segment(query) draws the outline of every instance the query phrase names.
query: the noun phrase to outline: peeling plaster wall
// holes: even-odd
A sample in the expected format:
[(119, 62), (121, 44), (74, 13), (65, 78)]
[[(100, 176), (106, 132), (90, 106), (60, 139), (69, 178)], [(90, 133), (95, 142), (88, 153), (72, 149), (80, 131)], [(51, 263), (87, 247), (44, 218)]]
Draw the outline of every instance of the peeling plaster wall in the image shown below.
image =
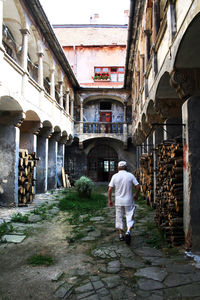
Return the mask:
[[(84, 106), (84, 121), (87, 122), (99, 122), (100, 120), (100, 103), (91, 103), (89, 104)], [(123, 122), (124, 120), (124, 113), (122, 105), (116, 103), (112, 103), (111, 109), (112, 111), (112, 122)], [(105, 111), (106, 113), (106, 110)]]

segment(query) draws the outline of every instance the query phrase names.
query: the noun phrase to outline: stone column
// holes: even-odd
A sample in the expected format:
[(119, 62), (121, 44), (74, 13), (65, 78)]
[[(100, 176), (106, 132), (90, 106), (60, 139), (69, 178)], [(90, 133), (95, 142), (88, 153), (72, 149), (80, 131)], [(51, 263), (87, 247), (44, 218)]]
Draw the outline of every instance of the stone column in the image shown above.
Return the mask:
[(83, 134), (83, 99), (81, 99), (80, 104), (80, 134)]
[(59, 103), (62, 108), (63, 106), (63, 81), (60, 81), (58, 82), (59, 86), (59, 91), (60, 95), (59, 98)]
[(74, 112), (74, 99), (71, 98), (71, 104), (70, 115), (73, 120)]
[(145, 140), (146, 146), (146, 153), (149, 154), (150, 153), (149, 142), (149, 138), (146, 138), (146, 142)]
[(143, 85), (144, 75), (144, 55), (140, 55), (140, 85), (142, 86)]
[(167, 132), (166, 133), (166, 139), (170, 139), (182, 136), (182, 122), (181, 118), (170, 118), (166, 120), (165, 124)]
[(184, 157), (184, 229), (186, 241), (186, 246), (190, 248), (192, 245), (192, 251), (200, 251), (200, 219), (199, 214), (200, 210), (199, 191), (200, 165), (199, 153), (200, 135), (200, 120), (199, 116), (200, 112), (200, 97), (191, 97), (183, 104), (182, 113), (183, 123), (186, 125), (183, 128)]
[(13, 125), (1, 125), (0, 128), (0, 170), (1, 168), (0, 176), (0, 180), (2, 187), (4, 191), (3, 194), (0, 194), (0, 205), (5, 206), (12, 206), (18, 204), (18, 172), (19, 150), (19, 141), (20, 133), (19, 128), (17, 128)]
[(66, 94), (66, 111), (68, 115), (70, 113), (69, 108), (69, 91), (67, 91)]
[(43, 54), (44, 53), (40, 52), (38, 54), (38, 83), (42, 88), (43, 86), (43, 79), (44, 81), (43, 76), (44, 78), (43, 71)]
[(37, 163), (36, 174), (37, 181), (36, 182), (36, 192), (39, 193), (43, 193), (47, 191), (48, 173), (48, 137), (49, 139), (52, 133), (52, 127), (44, 127), (42, 128), (41, 128), (38, 136), (37, 137), (37, 148), (36, 152), (38, 157), (40, 157), (40, 159)]
[(153, 4), (152, 19), (152, 41), (153, 45), (155, 45), (157, 36), (160, 26), (160, 0), (153, 0)]
[(128, 122), (127, 121), (127, 102), (124, 102), (124, 123)]
[(173, 0), (169, 0), (169, 8), (167, 12), (167, 16), (168, 30), (170, 31), (171, 43), (177, 31), (176, 13), (175, 2), (174, 0)]
[(62, 184), (62, 167), (64, 167), (64, 163), (65, 151), (65, 145), (61, 143), (58, 143), (58, 147), (57, 162), (57, 171), (58, 181), (58, 185), (61, 186)]
[(57, 156), (58, 144), (56, 140), (52, 138), (49, 139), (48, 150), (48, 183), (47, 188), (48, 190), (53, 189), (55, 189), (57, 186)]
[(150, 30), (146, 30), (144, 31), (145, 35), (145, 66), (147, 70), (147, 68), (148, 62), (150, 58), (150, 54), (151, 42), (151, 32)]
[(55, 68), (52, 68), (50, 71), (50, 96), (53, 98), (55, 98)]
[(53, 132), (50, 139), (49, 140), (48, 159), (48, 187), (47, 185), (48, 190), (51, 189), (53, 189), (57, 187), (57, 163), (58, 145), (58, 141), (59, 141), (61, 137), (61, 133), (60, 131), (58, 132), (54, 131), (56, 132)]
[(155, 131), (155, 143), (156, 147), (157, 145), (162, 143), (164, 138), (164, 135), (163, 126), (158, 126)]
[(24, 70), (27, 71), (27, 67), (28, 55), (28, 42), (29, 30), (27, 29), (21, 29), (20, 31), (22, 35), (22, 46), (21, 61), (21, 65)]
[(168, 137), (167, 132), (167, 127), (166, 122), (165, 120), (163, 127), (163, 136), (164, 140), (167, 140)]
[(154, 131), (153, 134), (153, 140), (152, 138), (153, 144), (153, 194), (154, 204), (156, 201), (156, 166), (157, 168), (156, 153), (155, 149), (156, 147), (156, 131)]

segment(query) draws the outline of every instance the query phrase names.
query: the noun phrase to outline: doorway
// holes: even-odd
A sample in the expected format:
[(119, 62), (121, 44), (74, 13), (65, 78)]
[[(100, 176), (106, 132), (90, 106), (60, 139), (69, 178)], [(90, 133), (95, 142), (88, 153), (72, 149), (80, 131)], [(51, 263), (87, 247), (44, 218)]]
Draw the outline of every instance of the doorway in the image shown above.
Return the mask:
[(112, 112), (100, 112), (100, 122), (107, 123), (109, 124), (105, 124), (105, 133), (107, 133), (111, 132), (112, 120)]
[(98, 145), (93, 148), (88, 155), (88, 176), (94, 180), (95, 181), (102, 181), (100, 182), (110, 181), (111, 178), (113, 174), (117, 172), (117, 166), (118, 156), (114, 149), (111, 147), (107, 145)]

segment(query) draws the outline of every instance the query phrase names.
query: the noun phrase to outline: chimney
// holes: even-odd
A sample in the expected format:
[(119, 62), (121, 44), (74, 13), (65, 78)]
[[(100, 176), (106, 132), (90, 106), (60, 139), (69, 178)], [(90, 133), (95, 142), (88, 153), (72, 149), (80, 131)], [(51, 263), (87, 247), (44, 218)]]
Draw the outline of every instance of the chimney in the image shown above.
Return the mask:
[(90, 17), (90, 24), (97, 24), (99, 18), (99, 14), (96, 13), (94, 14)]
[(124, 18), (125, 24), (128, 24), (129, 14), (129, 10), (124, 10)]

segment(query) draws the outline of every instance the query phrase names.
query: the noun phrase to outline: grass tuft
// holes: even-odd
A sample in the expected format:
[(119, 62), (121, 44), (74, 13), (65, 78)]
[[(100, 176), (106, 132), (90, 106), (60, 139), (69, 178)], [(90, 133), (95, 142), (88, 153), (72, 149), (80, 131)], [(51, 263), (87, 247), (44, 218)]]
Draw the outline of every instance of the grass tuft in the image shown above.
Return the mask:
[(11, 219), (12, 223), (13, 222), (28, 223), (29, 222), (28, 215), (23, 215), (21, 213), (17, 213), (13, 214), (13, 215)]
[(2, 235), (12, 232), (14, 228), (13, 227), (10, 223), (10, 225), (8, 224), (4, 221), (0, 226), (0, 239)]
[(29, 258), (28, 260), (28, 264), (30, 264), (34, 266), (49, 266), (54, 264), (54, 261), (52, 257), (48, 255), (40, 253), (40, 254), (35, 255)]

